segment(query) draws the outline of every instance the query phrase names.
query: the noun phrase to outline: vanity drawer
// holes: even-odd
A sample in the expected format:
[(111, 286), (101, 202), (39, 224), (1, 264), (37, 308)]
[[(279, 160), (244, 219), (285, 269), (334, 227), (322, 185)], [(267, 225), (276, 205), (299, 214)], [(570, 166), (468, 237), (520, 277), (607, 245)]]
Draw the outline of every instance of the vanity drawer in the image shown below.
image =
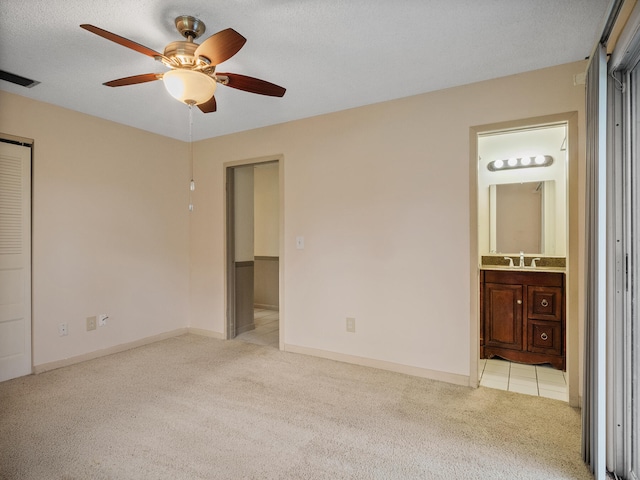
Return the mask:
[(528, 352), (541, 353), (553, 355), (561, 355), (563, 350), (562, 347), (563, 341), (561, 324), (556, 322), (551, 322), (532, 320), (528, 320)]
[(560, 322), (562, 319), (563, 305), (562, 307), (563, 292), (561, 287), (537, 286), (528, 286), (527, 291), (527, 308), (528, 306), (527, 318), (534, 319)]

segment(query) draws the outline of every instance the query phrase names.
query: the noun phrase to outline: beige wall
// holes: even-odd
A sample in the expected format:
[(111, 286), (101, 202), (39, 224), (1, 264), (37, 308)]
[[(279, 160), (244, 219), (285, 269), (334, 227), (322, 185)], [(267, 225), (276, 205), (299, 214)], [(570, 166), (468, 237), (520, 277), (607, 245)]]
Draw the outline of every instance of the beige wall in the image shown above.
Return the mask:
[[(33, 357), (36, 366), (86, 354), (185, 327), (188, 316), (189, 269), (188, 178), (187, 147), (185, 143), (0, 91), (0, 132), (34, 139), (33, 176)], [(91, 332), (86, 332), (86, 317), (102, 313), (109, 314), (108, 325)], [(58, 323), (68, 323), (68, 337), (58, 337)]]
[(239, 262), (254, 261), (254, 167), (236, 168), (234, 174), (234, 200), (235, 250), (235, 261)]
[(261, 165), (254, 167), (254, 180), (255, 244), (254, 248), (255, 256), (270, 256), (277, 257), (279, 252), (279, 168), (277, 162)]
[[(34, 180), (34, 311), (34, 361), (36, 365), (79, 355), (188, 326), (221, 334), (224, 330), (225, 295), (224, 164), (280, 158), (284, 232), (279, 253), (284, 270), (284, 302), (280, 304), (284, 345), (291, 350), (336, 354), (389, 366), (400, 365), (462, 381), (470, 375), (470, 249), (469, 149), (470, 127), (570, 111), (579, 111), (579, 159), (584, 159), (584, 86), (573, 86), (573, 75), (584, 71), (584, 62), (566, 65), (197, 142), (194, 146), (195, 210), (188, 218), (188, 175), (186, 144), (0, 91), (0, 132), (35, 139)], [(94, 332), (85, 332), (85, 317), (101, 313), (110, 314), (109, 325)], [(69, 337), (57, 337), (57, 323), (69, 322)], [(356, 317), (356, 333), (345, 332), (345, 317)], [(295, 236), (305, 236), (305, 250), (295, 249)]]
[[(333, 353), (395, 365), (402, 365), (464, 378), (470, 375), (470, 228), (469, 193), (469, 139), (471, 126), (573, 111), (580, 112), (579, 158), (584, 159), (584, 85), (574, 86), (573, 76), (584, 71), (584, 62), (546, 69), (198, 142), (196, 146), (195, 176), (199, 186), (195, 199), (198, 204), (192, 223), (192, 325), (222, 333), (224, 314), (224, 223), (223, 164), (283, 154), (284, 231), (283, 250), (285, 292), (281, 313), (286, 349)], [(345, 317), (356, 317), (356, 334), (345, 332)], [(305, 250), (295, 249), (295, 236), (305, 236)]]

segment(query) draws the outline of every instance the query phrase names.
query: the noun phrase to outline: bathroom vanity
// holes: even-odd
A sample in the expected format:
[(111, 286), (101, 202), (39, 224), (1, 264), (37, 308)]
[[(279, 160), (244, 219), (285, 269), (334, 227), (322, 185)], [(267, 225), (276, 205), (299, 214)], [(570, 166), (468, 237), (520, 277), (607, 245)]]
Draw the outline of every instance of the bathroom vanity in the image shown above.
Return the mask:
[(480, 358), (500, 357), (512, 361), (529, 364), (539, 364), (550, 363), (555, 369), (565, 370), (565, 272), (496, 267), (495, 269), (482, 269), (480, 273), (481, 340), (480, 347)]

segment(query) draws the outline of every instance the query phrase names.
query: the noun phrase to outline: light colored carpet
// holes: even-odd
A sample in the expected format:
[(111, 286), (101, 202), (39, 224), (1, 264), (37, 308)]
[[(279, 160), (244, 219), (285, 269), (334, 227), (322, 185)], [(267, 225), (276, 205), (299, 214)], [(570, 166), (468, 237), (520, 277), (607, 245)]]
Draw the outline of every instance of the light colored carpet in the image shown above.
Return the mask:
[(588, 479), (593, 478), (580, 458), (580, 413), (563, 402), (484, 388), (471, 389), (404, 375), (279, 351), (270, 347), (185, 335), (143, 347), (37, 375), (0, 383), (0, 479)]

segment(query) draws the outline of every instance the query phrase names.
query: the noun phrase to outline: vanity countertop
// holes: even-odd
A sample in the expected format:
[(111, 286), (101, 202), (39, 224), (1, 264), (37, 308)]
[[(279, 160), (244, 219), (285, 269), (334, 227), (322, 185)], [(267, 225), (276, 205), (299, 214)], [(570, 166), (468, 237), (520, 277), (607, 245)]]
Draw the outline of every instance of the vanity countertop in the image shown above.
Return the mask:
[(526, 267), (511, 267), (504, 265), (484, 265), (480, 266), (481, 271), (482, 270), (515, 271), (520, 272), (560, 272), (562, 273), (566, 271), (566, 267), (548, 266)]
[[(520, 255), (516, 254), (493, 254), (491, 255), (485, 255), (481, 256), (480, 270), (492, 270), (527, 271), (554, 272), (566, 272), (566, 257), (560, 257), (539, 255), (523, 254), (525, 267), (519, 267), (520, 261)], [(536, 260), (536, 267), (529, 267), (534, 259)], [(509, 266), (508, 259), (513, 260), (513, 266)]]

